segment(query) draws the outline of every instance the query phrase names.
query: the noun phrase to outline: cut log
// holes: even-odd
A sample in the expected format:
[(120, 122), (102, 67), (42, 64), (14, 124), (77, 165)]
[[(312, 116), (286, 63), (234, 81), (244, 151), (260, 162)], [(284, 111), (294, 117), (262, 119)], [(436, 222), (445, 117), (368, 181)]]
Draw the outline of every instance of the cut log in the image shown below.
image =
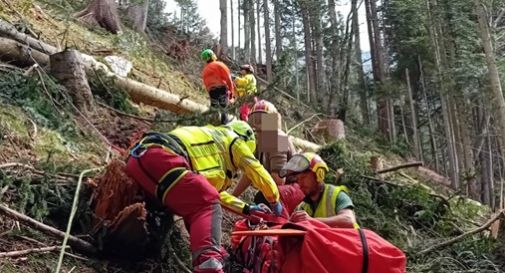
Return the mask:
[(0, 36), (3, 36), (11, 38), (23, 44), (25, 44), (32, 48), (37, 50), (43, 53), (49, 54), (53, 54), (59, 51), (56, 47), (47, 44), (43, 42), (25, 34), (17, 31), (15, 27), (4, 20), (0, 19)]
[(67, 90), (74, 104), (78, 110), (85, 114), (94, 110), (94, 101), (93, 97), (80, 56), (79, 52), (75, 50), (66, 50), (50, 56), (50, 67), (51, 73)]
[(451, 187), (451, 182), (449, 178), (445, 176), (441, 175), (430, 169), (423, 167), (419, 167), (417, 170), (420, 174), (421, 175), (428, 180), (430, 180), (436, 183), (449, 187)]
[(320, 150), (321, 149), (321, 145), (316, 144), (303, 139), (291, 136), (289, 136), (289, 138), (295, 146), (303, 150), (304, 151), (309, 151), (316, 152)]
[[(42, 223), (34, 219), (22, 214), (3, 205), (0, 205), (0, 213), (25, 224), (29, 226), (46, 234), (62, 239), (65, 237), (65, 233), (55, 228)], [(74, 236), (70, 236), (68, 239), (69, 245), (75, 248), (88, 253), (96, 253), (97, 249), (92, 245), (88, 242), (78, 238)]]
[(388, 168), (377, 170), (376, 172), (380, 174), (394, 171), (405, 168), (414, 167), (418, 167), (423, 165), (423, 162), (419, 161), (415, 161), (417, 162), (411, 162), (403, 164)]
[(41, 52), (30, 48), (18, 42), (13, 40), (0, 37), (0, 46), (1, 50), (0, 55), (0, 61), (7, 63), (11, 63), (17, 66), (21, 67), (30, 66), (37, 62), (39, 65), (44, 66), (49, 63), (49, 59), (47, 55), (42, 53)]

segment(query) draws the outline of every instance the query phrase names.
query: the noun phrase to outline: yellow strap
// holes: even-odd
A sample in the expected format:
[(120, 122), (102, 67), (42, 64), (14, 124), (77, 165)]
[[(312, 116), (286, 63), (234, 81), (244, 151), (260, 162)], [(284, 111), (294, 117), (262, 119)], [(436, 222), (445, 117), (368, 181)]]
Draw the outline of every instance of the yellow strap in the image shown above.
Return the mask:
[[(161, 195), (161, 200), (162, 204), (165, 199), (167, 194), (174, 185), (183, 177), (189, 172), (186, 168), (182, 167), (177, 167), (179, 168), (174, 168), (165, 173), (159, 180), (158, 183), (156, 190), (157, 196), (160, 197)], [(175, 173), (179, 173), (176, 177), (172, 177), (167, 180), (166, 180), (168, 176)], [(162, 191), (163, 192), (158, 192), (158, 191)]]

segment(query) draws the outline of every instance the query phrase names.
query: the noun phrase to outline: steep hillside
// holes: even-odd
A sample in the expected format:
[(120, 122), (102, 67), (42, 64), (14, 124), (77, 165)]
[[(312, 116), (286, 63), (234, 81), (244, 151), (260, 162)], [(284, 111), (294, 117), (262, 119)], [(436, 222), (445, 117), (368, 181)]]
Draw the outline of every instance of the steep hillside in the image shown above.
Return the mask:
[[(132, 103), (125, 92), (99, 76), (89, 78), (98, 108), (86, 118), (75, 112), (64, 90), (42, 68), (18, 67), (0, 63), (0, 196), (2, 204), (63, 231), (66, 229), (76, 185), (82, 172), (97, 167), (105, 167), (112, 157), (122, 158), (125, 151), (140, 132), (153, 128), (167, 130), (181, 124), (204, 124), (209, 120), (206, 114), (178, 117), (171, 113)], [(360, 224), (375, 231), (405, 251), (408, 258), (408, 272), (505, 272), (505, 259), (500, 256), (503, 243), (491, 237), (487, 228), (473, 234), (464, 233), (482, 226), (490, 216), (489, 208), (460, 196), (446, 187), (435, 183), (415, 169), (398, 171), (379, 176), (370, 169), (369, 163), (372, 156), (381, 156), (386, 162), (385, 167), (398, 165), (408, 160), (408, 151), (399, 145), (385, 144), (375, 134), (351, 122), (347, 124), (346, 141), (332, 142), (319, 135), (310, 136), (310, 129), (322, 114), (276, 94), (270, 87), (264, 95), (278, 105), (293, 133), (327, 145), (320, 152), (332, 169), (344, 168), (345, 175), (339, 182), (350, 186)], [(208, 98), (199, 83), (193, 56), (184, 61), (169, 58), (150, 40), (129, 30), (118, 36), (105, 33), (98, 29), (88, 29), (65, 15), (72, 13), (53, 1), (18, 1), (0, 0), (0, 18), (17, 23), (20, 29), (37, 34), (41, 40), (54, 45), (61, 44), (75, 48), (98, 58), (111, 54), (125, 57), (133, 63), (133, 69), (129, 77), (205, 104)], [(187, 272), (191, 262), (184, 232), (179, 225), (171, 229), (160, 257), (139, 261), (115, 259), (83, 253), (74, 249), (63, 260), (62, 272)], [(61, 241), (1, 214), (0, 219), (0, 257), (4, 252), (60, 245)], [(0, 272), (54, 272), (58, 259), (58, 250), (0, 258)], [(88, 234), (91, 229), (92, 213), (89, 207), (91, 193), (100, 171), (86, 175), (71, 233), (82, 239), (92, 241)], [(226, 213), (224, 222), (227, 239), (235, 216)], [(461, 235), (461, 240), (429, 250), (433, 246)], [(76, 0), (75, 10), (82, 8)], [(251, 198), (252, 189), (245, 197)]]

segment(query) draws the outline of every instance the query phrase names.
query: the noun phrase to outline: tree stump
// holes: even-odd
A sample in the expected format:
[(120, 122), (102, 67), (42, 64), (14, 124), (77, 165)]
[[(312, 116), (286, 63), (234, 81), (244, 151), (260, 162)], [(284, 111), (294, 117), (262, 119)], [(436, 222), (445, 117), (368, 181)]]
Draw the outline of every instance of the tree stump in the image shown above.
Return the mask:
[(381, 157), (379, 156), (372, 156), (370, 159), (370, 163), (371, 169), (375, 172), (384, 168), (383, 163), (383, 161)]
[(330, 140), (333, 141), (343, 139), (345, 139), (345, 129), (343, 121), (342, 121), (338, 119), (325, 119), (327, 120), (322, 120), (318, 122), (315, 126), (312, 131), (315, 133), (321, 133)]
[(144, 33), (147, 23), (147, 14), (149, 6), (149, 0), (143, 0), (145, 1), (141, 4), (139, 3), (130, 5), (126, 10), (126, 11), (128, 18), (131, 22), (133, 29), (134, 29), (138, 32)]
[(79, 52), (75, 50), (66, 50), (50, 56), (50, 65), (51, 73), (68, 91), (74, 105), (82, 112), (86, 114), (94, 109), (94, 104), (93, 97), (80, 56)]
[(116, 4), (114, 0), (93, 0), (85, 9), (81, 11), (74, 14), (74, 18), (75, 17), (82, 22), (91, 25), (98, 25), (103, 28), (114, 34), (121, 32), (121, 26)]
[(379, 156), (372, 156), (370, 159), (370, 166), (374, 173), (378, 174), (377, 175), (380, 179), (384, 179), (385, 176), (382, 174), (378, 173), (378, 171), (384, 168), (384, 160)]
[(91, 232), (96, 241), (100, 242), (99, 249), (106, 255), (132, 260), (138, 260), (146, 258), (159, 256), (162, 250), (164, 240), (173, 224), (172, 215), (159, 207), (155, 203), (144, 197), (140, 188), (125, 172), (125, 162), (114, 158), (109, 164), (104, 174), (96, 180), (96, 187), (92, 197), (91, 204), (95, 218)]

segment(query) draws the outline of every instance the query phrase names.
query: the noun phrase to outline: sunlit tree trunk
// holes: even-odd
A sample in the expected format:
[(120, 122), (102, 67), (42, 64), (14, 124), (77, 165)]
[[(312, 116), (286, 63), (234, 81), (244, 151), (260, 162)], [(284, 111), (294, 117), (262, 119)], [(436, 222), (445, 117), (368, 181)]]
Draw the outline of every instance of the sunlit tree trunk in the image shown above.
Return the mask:
[(282, 44), (281, 25), (281, 14), (280, 0), (274, 0), (274, 19), (275, 17), (274, 24), (275, 34), (276, 50), (275, 54), (278, 61), (282, 54), (283, 48)]
[(228, 29), (227, 24), (228, 26), (227, 13), (227, 0), (220, 0), (220, 10), (221, 14), (220, 25), (220, 43), (221, 53), (225, 55), (227, 52), (228, 42)]
[(361, 50), (360, 37), (359, 16), (357, 6), (357, 0), (351, 0), (352, 20), (352, 25), (354, 36), (354, 64), (357, 75), (359, 92), (360, 100), (360, 105), (362, 118), (365, 125), (370, 125), (370, 118), (367, 91), (368, 89), (366, 85), (364, 71), (363, 72), (362, 54)]
[(233, 0), (230, 0), (230, 9), (231, 27), (231, 45), (232, 53), (231, 51), (232, 57), (232, 58), (234, 61), (236, 57), (235, 54), (235, 40), (234, 17)]
[(265, 39), (265, 45), (266, 63), (267, 81), (271, 82), (272, 78), (272, 60), (271, 43), (270, 30), (270, 26), (268, 0), (264, 0), (263, 3), (264, 17)]

